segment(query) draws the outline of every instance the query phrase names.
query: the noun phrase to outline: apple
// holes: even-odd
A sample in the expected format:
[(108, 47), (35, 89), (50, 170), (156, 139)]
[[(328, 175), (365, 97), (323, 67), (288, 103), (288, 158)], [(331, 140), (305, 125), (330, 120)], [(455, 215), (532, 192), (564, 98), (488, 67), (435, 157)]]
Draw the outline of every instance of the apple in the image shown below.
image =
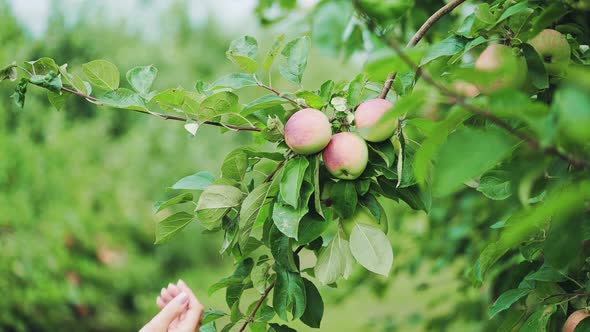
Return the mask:
[(525, 82), (527, 74), (527, 67), (524, 58), (515, 54), (512, 48), (504, 45), (496, 44), (488, 46), (479, 56), (475, 63), (475, 69), (480, 72), (493, 74), (494, 78), (491, 82), (487, 82), (478, 84), (479, 90), (487, 94), (504, 89), (519, 89)]
[(366, 143), (360, 135), (349, 132), (342, 132), (332, 136), (331, 140), (323, 152), (323, 158), (326, 168), (330, 174), (337, 178), (345, 180), (353, 180), (357, 178), (362, 174), (366, 167), (368, 162), (368, 148)]
[(589, 311), (585, 309), (581, 309), (583, 310), (578, 310), (573, 313), (569, 316), (564, 324), (562, 331), (565, 332), (573, 332), (578, 324), (585, 318), (590, 316), (590, 311)]
[(348, 218), (344, 219), (342, 223), (343, 228), (346, 234), (350, 236), (354, 227), (357, 223), (372, 226), (381, 229), (387, 235), (388, 229), (388, 221), (387, 217), (383, 208), (379, 205), (381, 211), (381, 215), (380, 220), (377, 220), (367, 207), (359, 205), (356, 210), (354, 214)]
[(452, 91), (465, 98), (473, 98), (479, 95), (481, 93), (480, 92), (476, 85), (473, 84), (468, 82), (462, 81), (455, 81), (452, 85)]
[(529, 41), (529, 44), (535, 49), (542, 59), (547, 72), (551, 76), (563, 77), (569, 63), (571, 54), (571, 48), (564, 35), (557, 31), (552, 29), (545, 29)]
[(358, 129), (360, 135), (366, 140), (370, 142), (381, 142), (393, 136), (398, 126), (398, 118), (392, 118), (386, 121), (382, 121), (383, 116), (392, 109), (393, 105), (392, 103), (384, 99), (377, 98), (368, 100), (362, 103), (357, 107), (354, 115), (356, 128)]
[(298, 154), (307, 155), (317, 153), (324, 149), (330, 141), (332, 133), (331, 125), (329, 119), (325, 114), (318, 110), (310, 108), (306, 108), (296, 112), (290, 117), (285, 126), (284, 131), (285, 141), (289, 148)]

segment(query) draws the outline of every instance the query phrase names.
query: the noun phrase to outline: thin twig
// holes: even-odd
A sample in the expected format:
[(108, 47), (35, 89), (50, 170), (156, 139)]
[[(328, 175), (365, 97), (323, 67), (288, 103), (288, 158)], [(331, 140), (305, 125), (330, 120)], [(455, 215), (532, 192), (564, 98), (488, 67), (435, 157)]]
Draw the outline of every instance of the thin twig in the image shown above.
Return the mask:
[(514, 136), (526, 142), (531, 148), (557, 157), (566, 161), (576, 168), (590, 168), (590, 162), (575, 157), (561, 151), (555, 146), (542, 147), (541, 143), (536, 139), (514, 128), (488, 110), (481, 108), (469, 103), (466, 98), (435, 81), (428, 73), (424, 71), (409, 58), (401, 49), (400, 45), (392, 39), (389, 42), (390, 46), (399, 54), (400, 58), (428, 83), (433, 86), (446, 96), (450, 98), (453, 103), (460, 105), (467, 110), (473, 113), (477, 114), (486, 118), (498, 126), (504, 129)]
[(295, 100), (281, 93), (275, 89), (270, 86), (268, 86), (257, 80), (257, 82), (256, 82), (258, 86), (271, 92), (277, 96), (288, 101), (293, 104), (300, 108), (307, 108), (307, 106), (298, 102)]
[(266, 183), (270, 181), (279, 170), (283, 167), (286, 162), (287, 159), (285, 159), (281, 161), (272, 172), (268, 174), (268, 176), (264, 179), (263, 183)]
[[(261, 296), (256, 305), (251, 312), (239, 330), (239, 332), (243, 332), (246, 328), (249, 323), (254, 322), (254, 320), (256, 313), (260, 308), (272, 290), (276, 284), (276, 280), (275, 280), (267, 287)], [(297, 255), (305, 246), (301, 244), (293, 253)]]
[[(131, 109), (130, 111), (141, 113), (154, 116), (166, 120), (172, 120), (186, 122), (190, 120), (197, 121), (196, 119), (189, 118), (155, 112), (147, 110), (143, 110)], [(205, 121), (200, 123), (203, 124), (222, 127), (234, 130), (241, 131), (253, 131), (260, 132), (262, 129), (255, 127), (241, 126), (228, 124), (212, 121)], [(68, 93), (72, 94), (85, 99), (93, 103), (98, 106), (105, 106), (104, 104), (99, 102), (97, 98), (91, 96), (72, 89), (66, 87), (62, 87), (62, 91)]]
[[(454, 0), (442, 7), (426, 20), (425, 22), (418, 30), (413, 36), (409, 42), (406, 47), (412, 47), (416, 45), (424, 36), (429, 29), (441, 18), (464, 2), (466, 0)], [(380, 99), (385, 99), (392, 86), (392, 85), (397, 73), (398, 72), (394, 71), (390, 73), (385, 81), (383, 88), (379, 96)]]

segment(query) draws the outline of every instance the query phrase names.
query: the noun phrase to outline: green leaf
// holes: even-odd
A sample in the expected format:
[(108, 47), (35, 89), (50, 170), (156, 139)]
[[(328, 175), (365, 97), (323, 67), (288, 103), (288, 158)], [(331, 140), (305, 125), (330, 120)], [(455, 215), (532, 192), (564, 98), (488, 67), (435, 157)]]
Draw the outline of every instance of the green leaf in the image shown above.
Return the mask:
[(361, 103), (363, 96), (365, 90), (366, 78), (365, 74), (358, 74), (349, 84), (347, 94), (347, 107), (353, 109)]
[(330, 223), (312, 214), (306, 214), (300, 221), (297, 234), (298, 238), (297, 240), (298, 244), (304, 245), (310, 243), (320, 237), (328, 227), (329, 227)]
[(149, 95), (150, 90), (156, 78), (158, 72), (157, 68), (152, 65), (146, 66), (136, 67), (128, 71), (126, 75), (127, 80), (130, 84), (140, 95), (145, 97)]
[(540, 56), (533, 47), (529, 44), (522, 44), (521, 48), (527, 64), (527, 72), (528, 78), (535, 88), (540, 90), (545, 89), (549, 87), (549, 81), (547, 72), (543, 61)]
[(65, 105), (66, 100), (68, 96), (67, 94), (53, 92), (48, 90), (47, 93), (48, 99), (52, 106), (58, 111), (60, 111)]
[(207, 90), (216, 91), (214, 90), (225, 89), (238, 90), (242, 88), (248, 87), (252, 87), (257, 86), (257, 82), (252, 74), (242, 73), (232, 73), (218, 79), (212, 83), (207, 87)]
[(304, 36), (293, 40), (286, 44), (281, 53), (285, 59), (285, 63), (280, 65), (279, 68), (281, 75), (294, 84), (301, 85), (303, 74), (307, 66), (307, 58), (311, 46), (309, 37)]
[(518, 332), (542, 332), (546, 331), (548, 321), (555, 312), (558, 306), (554, 305), (551, 305), (549, 306), (545, 306), (533, 313), (529, 317), (522, 326)]
[[(411, 70), (405, 61), (401, 59), (397, 53), (391, 50), (386, 50), (388, 51), (376, 52), (369, 58), (364, 69), (367, 74), (370, 81), (384, 81), (393, 67), (399, 72), (406, 72)], [(402, 50), (406, 56), (407, 56), (411, 59), (413, 63), (419, 63), (424, 53), (424, 49), (419, 47), (416, 47)]]
[[(506, 226), (503, 230), (499, 238), (489, 243), (480, 254), (478, 261), (468, 274), (468, 275), (474, 283), (481, 283), (489, 269), (503, 256), (510, 250), (515, 248), (521, 243), (537, 232), (542, 224), (553, 218), (553, 226), (580, 212), (584, 207), (584, 202), (590, 198), (590, 183), (584, 180), (583, 182), (574, 184), (565, 184), (561, 187), (554, 190), (549, 193), (544, 201), (532, 207), (513, 214), (506, 222)], [(554, 217), (559, 215), (559, 219)]]
[(350, 236), (350, 247), (353, 257), (364, 267), (370, 271), (381, 275), (388, 276), (393, 263), (393, 253), (391, 245), (385, 234), (378, 228), (366, 224), (355, 223)]
[(99, 98), (98, 97), (98, 101), (106, 106), (124, 109), (137, 110), (146, 110), (146, 106), (142, 98), (138, 94), (131, 90), (124, 88), (120, 88), (113, 91), (109, 91)]
[(550, 265), (557, 269), (567, 268), (572, 262), (576, 263), (577, 257), (570, 253), (578, 252), (582, 252), (582, 244), (585, 239), (584, 231), (579, 231), (588, 223), (583, 216), (577, 216), (564, 220), (555, 225), (549, 229), (548, 233), (543, 245), (543, 252), (545, 263)]
[(300, 220), (309, 212), (308, 203), (314, 190), (313, 185), (306, 180), (303, 183), (299, 192), (297, 207), (296, 209), (289, 205), (283, 204), (282, 197), (280, 197), (279, 201), (274, 205), (272, 219), (277, 228), (287, 236), (297, 239)]
[(304, 282), (299, 273), (295, 272), (291, 272), (279, 266), (275, 265), (274, 268), (277, 274), (276, 282), (273, 293), (273, 306), (278, 316), (285, 321), (288, 320), (287, 313), (290, 307), (293, 315), (293, 319), (299, 319), (304, 313), (306, 306), (306, 298)]
[(183, 110), (183, 105), (187, 96), (187, 91), (180, 89), (167, 89), (158, 93), (151, 98), (150, 102), (155, 102), (158, 106), (167, 111), (182, 112)]
[(379, 181), (381, 192), (385, 197), (396, 200), (400, 199), (406, 203), (414, 210), (422, 210), (428, 213), (430, 210), (432, 203), (432, 198), (428, 187), (421, 189), (417, 185), (404, 188), (398, 188), (397, 183), (386, 179), (380, 178)]
[(235, 64), (237, 65), (243, 70), (249, 73), (255, 73), (258, 69), (258, 64), (255, 58), (257, 54), (258, 50), (258, 45), (256, 39), (250, 36), (244, 36), (231, 42), (228, 50), (225, 55)]
[(189, 176), (184, 177), (175, 183), (171, 188), (179, 190), (200, 190), (198, 191), (204, 190), (215, 180), (214, 176), (210, 172), (202, 171)]
[(265, 71), (270, 71), (276, 57), (279, 53), (282, 47), (285, 34), (280, 34), (282, 35), (277, 36), (273, 44), (265, 58), (262, 65), (262, 69)]
[(50, 71), (50, 72), (44, 75), (34, 75), (29, 78), (30, 83), (44, 88), (56, 93), (60, 93), (62, 88), (62, 83), (57, 72)]
[(269, 323), (269, 328), (267, 332), (297, 332), (296, 330), (291, 328), (286, 325), (280, 325), (275, 323), (271, 323), (270, 325)]
[(528, 3), (527, 1), (523, 1), (514, 5), (503, 11), (502, 15), (500, 17), (496, 22), (496, 25), (501, 22), (512, 16), (517, 14), (527, 9), (528, 7)]
[(323, 211), (321, 203), (320, 169), (320, 159), (319, 155), (315, 155), (317, 156), (312, 157), (313, 177), (314, 199), (314, 206), (315, 210), (320, 216), (325, 217)]
[(303, 280), (305, 287), (306, 305), (304, 313), (301, 317), (301, 321), (310, 327), (315, 328), (320, 328), (320, 326), (324, 311), (324, 304), (321, 295), (315, 285), (309, 280), (304, 278)]
[(193, 194), (191, 193), (184, 193), (179, 195), (178, 195), (166, 201), (160, 201), (155, 203), (153, 208), (154, 212), (155, 213), (159, 212), (168, 207), (178, 204), (189, 202), (193, 200)]
[(543, 265), (539, 270), (526, 276), (524, 280), (529, 280), (549, 282), (558, 282), (565, 281), (566, 277), (556, 269), (548, 265)]
[(192, 221), (194, 217), (193, 215), (186, 212), (178, 212), (166, 218), (158, 223), (156, 227), (156, 237), (155, 244), (161, 244), (166, 242), (169, 240)]
[(346, 181), (342, 180), (333, 184), (330, 191), (330, 196), (333, 206), (336, 211), (341, 217), (346, 218), (350, 216), (355, 212), (358, 202), (358, 198), (354, 182), (350, 181)]
[(11, 81), (15, 81), (17, 78), (17, 66), (15, 61), (14, 63), (4, 68), (0, 69), (0, 82), (1, 82), (7, 79)]
[(445, 39), (437, 43), (430, 47), (420, 62), (420, 66), (423, 66), (441, 57), (452, 56), (460, 52), (464, 49), (466, 43), (466, 39), (456, 36), (450, 36)]
[(91, 87), (89, 83), (82, 80), (79, 75), (75, 74), (68, 73), (67, 68), (67, 63), (59, 67), (59, 73), (61, 74), (61, 78), (64, 84), (65, 85), (69, 85), (77, 91), (89, 95), (91, 92)]
[(226, 91), (220, 92), (206, 98), (201, 104), (198, 111), (199, 120), (203, 121), (216, 119), (223, 115), (235, 113), (239, 113), (240, 109), (238, 102), (239, 99), (237, 95), (231, 92)]
[(294, 254), (292, 250), (292, 243), (290, 238), (286, 236), (276, 227), (272, 227), (270, 233), (270, 246), (271, 252), (274, 258), (276, 263), (287, 270), (296, 272), (298, 270), (294, 258)]
[(280, 191), (283, 202), (297, 209), (300, 195), (301, 186), (304, 179), (305, 172), (309, 166), (308, 160), (304, 157), (297, 157), (299, 158), (294, 158), (288, 161), (285, 166), (284, 175), (281, 180), (280, 185)]
[(314, 46), (323, 51), (333, 56), (337, 56), (344, 45), (345, 38), (344, 36), (354, 11), (353, 3), (349, 1), (331, 1), (327, 2), (320, 2), (318, 6), (314, 10), (311, 28), (311, 34)]
[(251, 275), (253, 286), (260, 294), (263, 294), (269, 285), (269, 274), (271, 266), (268, 262), (264, 262), (264, 263), (256, 265), (253, 269)]
[(447, 141), (441, 146), (434, 171), (433, 178), (433, 193), (441, 196), (450, 194), (460, 189), (464, 182), (480, 175), (493, 167), (507, 156), (512, 150), (514, 145), (509, 136), (499, 130), (489, 129), (484, 131), (468, 128), (462, 128), (449, 136)]
[(491, 319), (497, 314), (509, 308), (516, 302), (520, 299), (529, 294), (532, 290), (529, 288), (525, 288), (523, 289), (512, 289), (505, 292), (500, 295), (494, 303), (489, 310), (489, 319)]
[(24, 108), (25, 100), (25, 98), (27, 90), (28, 80), (24, 78), (22, 78), (15, 88), (15, 92), (11, 95), (11, 97), (16, 105), (20, 108)]
[(269, 94), (256, 99), (244, 105), (243, 111), (240, 113), (244, 116), (247, 116), (258, 111), (267, 109), (289, 103), (288, 101), (274, 94)]
[(511, 184), (507, 172), (491, 171), (484, 174), (481, 178), (477, 187), (477, 191), (481, 192), (487, 197), (493, 200), (504, 200), (508, 198), (512, 195)]
[(314, 268), (314, 273), (317, 279), (324, 285), (334, 283), (341, 277), (348, 278), (352, 272), (353, 260), (354, 261), (348, 241), (346, 241), (344, 232), (340, 229), (336, 234), (327, 247), (322, 248), (318, 256), (317, 262)]
[(227, 316), (225, 312), (218, 310), (209, 309), (204, 311), (202, 316), (201, 325), (205, 325), (210, 323), (220, 318)]
[(305, 100), (305, 104), (310, 107), (313, 108), (317, 109), (321, 109), (326, 103), (321, 97), (313, 92), (309, 91), (300, 91), (296, 93), (296, 96)]
[(105, 60), (95, 60), (90, 62), (82, 65), (83, 71), (92, 85), (100, 89), (109, 91), (116, 90), (119, 86), (120, 79), (120, 75), (119, 71), (115, 65)]
[(273, 181), (260, 185), (250, 192), (242, 204), (242, 206), (239, 214), (240, 232), (239, 243), (241, 247), (243, 247), (250, 234), (252, 229), (255, 224), (260, 223), (262, 218), (266, 219), (269, 213), (268, 209), (264, 209), (263, 206), (270, 203), (266, 201), (269, 196), (275, 195), (278, 190), (277, 185), (277, 178), (281, 178), (279, 173), (273, 177)]
[(34, 75), (38, 75), (43, 76), (49, 74), (50, 72), (59, 73), (59, 68), (56, 63), (54, 59), (46, 57), (41, 58), (34, 61), (29, 61), (25, 63), (25, 68)]
[(235, 180), (239, 182), (243, 180), (246, 172), (249, 166), (248, 159), (248, 155), (246, 151), (242, 148), (238, 148), (227, 155), (224, 160), (222, 164), (221, 169), (222, 177), (227, 179), (231, 179)]
[(204, 227), (210, 230), (219, 226), (221, 218), (229, 211), (229, 209), (240, 205), (244, 194), (238, 188), (227, 185), (210, 185), (203, 192), (199, 198), (196, 209), (198, 219), (202, 223)]
[[(208, 291), (209, 297), (213, 294), (218, 290), (228, 287), (237, 285), (241, 286), (245, 279), (249, 277), (254, 265), (254, 262), (252, 258), (248, 258), (238, 263), (232, 275), (224, 278), (209, 287)], [(232, 307), (233, 303), (228, 306)]]

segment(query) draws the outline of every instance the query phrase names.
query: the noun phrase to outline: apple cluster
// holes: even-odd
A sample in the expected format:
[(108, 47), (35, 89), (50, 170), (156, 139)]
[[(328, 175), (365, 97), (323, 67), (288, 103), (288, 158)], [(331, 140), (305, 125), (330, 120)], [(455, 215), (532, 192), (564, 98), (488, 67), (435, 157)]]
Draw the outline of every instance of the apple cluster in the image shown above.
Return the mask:
[(284, 133), (285, 142), (294, 153), (305, 155), (314, 154), (323, 151), (322, 155), (325, 166), (329, 173), (337, 178), (345, 180), (353, 180), (359, 177), (367, 166), (369, 153), (366, 141), (371, 142), (379, 142), (387, 140), (393, 136), (398, 126), (398, 119), (394, 117), (383, 117), (394, 105), (385, 99), (370, 99), (360, 104), (357, 108), (355, 114), (355, 125), (358, 132), (343, 132), (332, 134), (332, 127), (328, 118), (324, 113), (316, 109), (308, 108), (298, 111), (290, 117), (285, 126)]

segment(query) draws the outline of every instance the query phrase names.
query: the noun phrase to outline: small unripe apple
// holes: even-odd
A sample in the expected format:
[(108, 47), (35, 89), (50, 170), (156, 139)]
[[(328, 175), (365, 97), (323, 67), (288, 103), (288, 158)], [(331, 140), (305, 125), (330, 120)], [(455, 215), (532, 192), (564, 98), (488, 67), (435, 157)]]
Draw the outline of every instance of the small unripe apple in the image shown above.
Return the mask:
[(346, 234), (350, 236), (354, 227), (356, 223), (372, 226), (381, 229), (386, 235), (388, 231), (388, 220), (384, 210), (380, 205), (381, 213), (381, 217), (378, 221), (375, 216), (365, 206), (359, 205), (353, 215), (343, 220), (342, 223), (343, 228)]
[(393, 136), (398, 126), (398, 118), (392, 118), (387, 121), (382, 120), (385, 114), (392, 109), (393, 105), (392, 103), (384, 99), (377, 98), (365, 101), (358, 106), (355, 112), (355, 124), (361, 136), (366, 140), (370, 142), (381, 142)]
[(565, 332), (573, 332), (578, 324), (585, 318), (590, 316), (590, 311), (583, 309), (582, 310), (578, 310), (571, 314), (567, 319), (563, 327), (562, 331)]
[(323, 158), (326, 168), (330, 174), (337, 178), (347, 180), (353, 180), (357, 178), (362, 174), (366, 167), (368, 162), (368, 148), (366, 143), (362, 137), (354, 133), (348, 132), (344, 132), (333, 135), (329, 143), (323, 152)]
[(570, 61), (571, 51), (570, 45), (564, 35), (557, 31), (552, 29), (545, 29), (529, 41), (529, 45), (533, 46), (542, 59), (547, 72), (551, 76), (555, 76), (560, 77), (564, 76)]
[(319, 110), (307, 108), (296, 112), (290, 117), (285, 126), (284, 131), (285, 141), (289, 148), (298, 154), (308, 155), (319, 152), (327, 146), (330, 140), (332, 134), (331, 125), (327, 116)]
[(526, 79), (527, 73), (527, 67), (526, 62), (523, 57), (517, 56), (511, 48), (507, 46), (498, 44), (494, 44), (487, 47), (479, 56), (475, 63), (475, 69), (481, 72), (494, 74), (495, 78), (490, 82), (487, 82), (478, 84), (478, 88), (483, 92), (488, 94), (499, 90), (508, 89), (518, 89), (522, 86)]

